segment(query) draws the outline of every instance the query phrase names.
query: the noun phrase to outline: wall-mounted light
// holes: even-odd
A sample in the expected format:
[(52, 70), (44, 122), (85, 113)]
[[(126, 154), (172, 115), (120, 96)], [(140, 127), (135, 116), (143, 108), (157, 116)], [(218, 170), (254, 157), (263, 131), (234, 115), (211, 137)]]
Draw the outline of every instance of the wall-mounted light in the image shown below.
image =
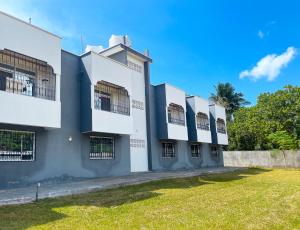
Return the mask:
[(72, 142), (72, 136), (69, 136), (68, 140), (70, 141), (68, 142)]

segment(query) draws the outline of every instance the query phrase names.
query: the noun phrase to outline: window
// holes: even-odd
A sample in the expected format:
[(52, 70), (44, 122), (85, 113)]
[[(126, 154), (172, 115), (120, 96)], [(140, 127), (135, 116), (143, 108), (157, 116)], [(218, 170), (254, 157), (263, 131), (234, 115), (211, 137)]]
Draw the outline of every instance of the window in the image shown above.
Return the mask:
[(130, 102), (128, 93), (126, 89), (108, 82), (101, 81), (97, 83), (97, 84), (94, 88), (94, 108), (97, 109), (111, 112), (130, 116)]
[(165, 158), (174, 158), (175, 156), (175, 143), (163, 143), (163, 155), (161, 155)]
[(199, 129), (203, 130), (207, 130), (211, 129), (209, 127), (209, 119), (207, 114), (199, 112), (196, 117), (197, 127)]
[(32, 161), (34, 160), (35, 150), (35, 133), (33, 132), (20, 131), (8, 130), (1, 130), (0, 128), (0, 161)]
[(55, 100), (56, 84), (55, 80), (56, 76), (55, 76), (53, 68), (45, 62), (24, 55), (5, 49), (0, 51), (0, 90), (12, 93), (25, 95), (35, 97), (51, 100)]
[(211, 148), (211, 154), (217, 156), (219, 156), (221, 154), (222, 150), (222, 148), (220, 146), (216, 145), (212, 145)]
[(218, 118), (217, 121), (217, 132), (220, 133), (226, 134), (226, 128), (225, 121), (222, 119)]
[(192, 144), (191, 147), (191, 153), (192, 157), (195, 157), (196, 158), (201, 156), (201, 145), (199, 144)]
[(138, 72), (142, 73), (142, 66), (139, 65), (130, 61), (128, 61), (128, 67), (133, 70)]
[(115, 158), (114, 147), (114, 139), (109, 137), (90, 137), (90, 159), (113, 159)]
[(179, 105), (171, 103), (168, 108), (168, 122), (171, 123), (180, 125), (185, 126), (185, 113), (183, 107)]

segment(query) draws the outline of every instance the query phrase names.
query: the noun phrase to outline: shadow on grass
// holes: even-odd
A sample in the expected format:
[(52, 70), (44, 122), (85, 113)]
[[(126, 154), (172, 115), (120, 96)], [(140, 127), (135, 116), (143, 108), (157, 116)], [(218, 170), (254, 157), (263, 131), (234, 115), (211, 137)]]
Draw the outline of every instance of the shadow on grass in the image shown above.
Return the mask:
[(199, 176), (187, 178), (170, 179), (150, 182), (142, 184), (123, 187), (115, 189), (102, 190), (85, 194), (62, 197), (42, 200), (38, 203), (0, 207), (1, 227), (5, 226), (5, 229), (23, 229), (48, 223), (68, 217), (65, 213), (60, 213), (55, 210), (75, 206), (92, 206), (102, 208), (111, 208), (142, 201), (149, 199), (155, 198), (162, 195), (159, 190), (168, 189), (187, 189), (214, 183), (214, 182), (235, 180), (242, 179), (249, 176), (269, 171), (264, 169), (250, 169), (244, 171), (229, 173), (204, 176), (199, 177)]
[(267, 172), (272, 171), (271, 169), (257, 168), (249, 168), (251, 169), (247, 169), (240, 171), (232, 173), (224, 173), (216, 175), (208, 175), (202, 178), (206, 181), (213, 182), (229, 182), (231, 181), (243, 179), (247, 177), (263, 173)]

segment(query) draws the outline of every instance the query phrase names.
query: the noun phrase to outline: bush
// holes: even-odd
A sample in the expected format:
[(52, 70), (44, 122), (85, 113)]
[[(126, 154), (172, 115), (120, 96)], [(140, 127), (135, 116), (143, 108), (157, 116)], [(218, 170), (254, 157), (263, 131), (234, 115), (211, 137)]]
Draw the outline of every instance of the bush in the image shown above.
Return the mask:
[(298, 142), (299, 142), (296, 138), (289, 134), (285, 131), (277, 131), (277, 132), (270, 134), (269, 134), (267, 139), (271, 142), (270, 143), (274, 149), (286, 150), (297, 149), (298, 147)]

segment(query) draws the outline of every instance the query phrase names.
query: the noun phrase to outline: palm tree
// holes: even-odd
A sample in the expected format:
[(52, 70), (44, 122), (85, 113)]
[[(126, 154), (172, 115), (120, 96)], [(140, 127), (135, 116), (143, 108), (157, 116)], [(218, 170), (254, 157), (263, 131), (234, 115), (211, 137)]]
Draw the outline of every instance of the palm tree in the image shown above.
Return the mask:
[(227, 116), (227, 120), (232, 120), (232, 116), (235, 111), (244, 106), (249, 104), (251, 103), (244, 99), (244, 95), (241, 93), (237, 93), (235, 92), (235, 88), (229, 83), (218, 83), (218, 85), (214, 87), (216, 92), (211, 94), (211, 95), (210, 99), (214, 101), (215, 103), (219, 103), (225, 107)]

